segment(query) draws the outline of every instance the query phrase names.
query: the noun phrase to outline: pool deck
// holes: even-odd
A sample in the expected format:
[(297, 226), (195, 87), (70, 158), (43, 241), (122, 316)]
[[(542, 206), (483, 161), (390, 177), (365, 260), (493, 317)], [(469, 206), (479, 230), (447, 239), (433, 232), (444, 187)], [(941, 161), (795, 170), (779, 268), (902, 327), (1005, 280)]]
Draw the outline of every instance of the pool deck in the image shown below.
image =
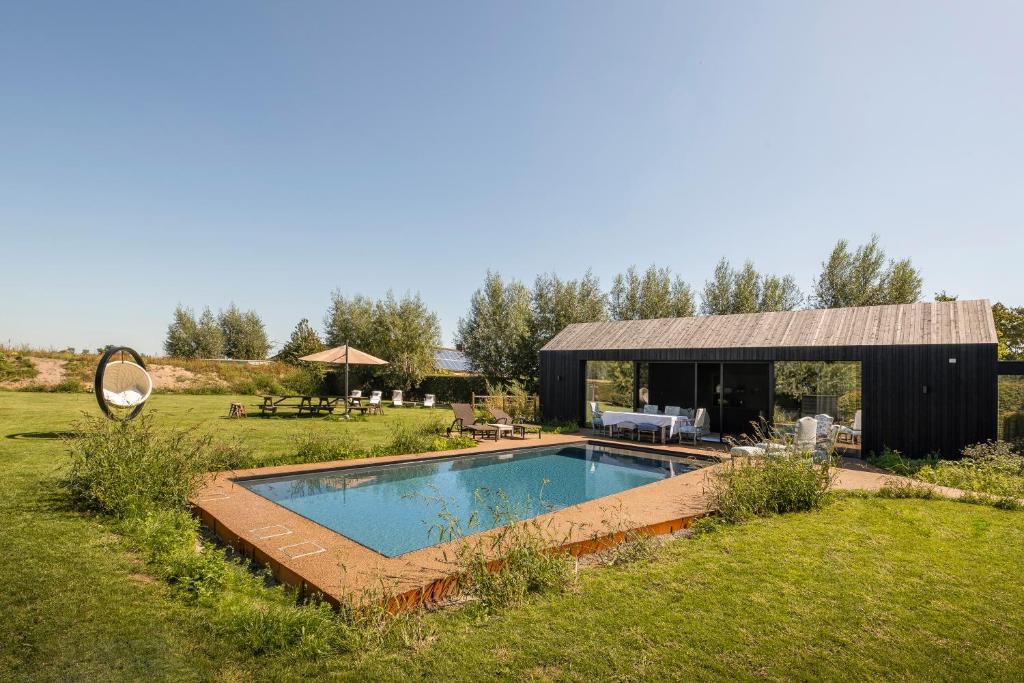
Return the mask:
[[(579, 555), (594, 552), (618, 541), (626, 530), (639, 530), (653, 534), (666, 534), (688, 527), (691, 522), (709, 511), (707, 476), (717, 468), (725, 466), (730, 457), (723, 447), (646, 444), (581, 435), (546, 435), (541, 438), (480, 443), (471, 449), (229, 471), (211, 474), (192, 502), (199, 517), (220, 539), (251, 560), (270, 569), (279, 581), (293, 585), (305, 594), (318, 593), (334, 604), (367, 594), (387, 598), (395, 608), (434, 603), (450, 595), (455, 590), (453, 558), (462, 543), (484, 543), (500, 531), (492, 530), (389, 558), (266, 499), (235, 483), (240, 479), (374, 466), (389, 463), (422, 461), (530, 447), (594, 443), (642, 448), (666, 457), (690, 460), (696, 457), (710, 463), (706, 467), (534, 518), (551, 540), (551, 545)], [(892, 476), (869, 467), (852, 463), (837, 470), (836, 489), (878, 489)]]

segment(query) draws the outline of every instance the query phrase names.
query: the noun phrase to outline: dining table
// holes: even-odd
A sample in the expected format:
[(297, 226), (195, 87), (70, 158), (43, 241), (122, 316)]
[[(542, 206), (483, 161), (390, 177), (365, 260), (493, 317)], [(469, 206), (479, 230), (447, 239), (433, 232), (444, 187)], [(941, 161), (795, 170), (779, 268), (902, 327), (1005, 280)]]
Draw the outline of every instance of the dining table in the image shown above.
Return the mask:
[(652, 424), (658, 426), (661, 432), (661, 441), (664, 443), (680, 432), (683, 427), (688, 426), (691, 422), (691, 418), (684, 416), (669, 415), (658, 413), (645, 413), (618, 411), (606, 411), (600, 414), (603, 425), (609, 428), (621, 423), (628, 422), (635, 424)]

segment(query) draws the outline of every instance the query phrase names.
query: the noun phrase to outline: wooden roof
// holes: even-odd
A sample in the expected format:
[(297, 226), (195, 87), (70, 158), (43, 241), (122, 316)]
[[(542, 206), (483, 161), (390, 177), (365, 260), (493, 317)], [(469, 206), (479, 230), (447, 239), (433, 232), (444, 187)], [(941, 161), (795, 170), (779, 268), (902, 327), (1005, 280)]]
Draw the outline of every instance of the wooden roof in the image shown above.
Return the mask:
[(784, 312), (583, 323), (568, 325), (541, 350), (546, 351), (580, 351), (605, 350), (809, 347), (965, 344), (997, 344), (996, 331), (988, 300), (973, 300), (830, 309), (815, 309)]

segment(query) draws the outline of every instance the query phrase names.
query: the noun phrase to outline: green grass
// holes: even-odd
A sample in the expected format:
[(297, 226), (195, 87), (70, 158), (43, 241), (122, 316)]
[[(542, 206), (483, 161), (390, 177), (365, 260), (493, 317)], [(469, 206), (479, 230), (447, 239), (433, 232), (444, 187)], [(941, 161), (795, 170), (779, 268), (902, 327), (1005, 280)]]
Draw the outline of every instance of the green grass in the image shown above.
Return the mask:
[[(573, 592), (530, 598), (526, 604), (481, 619), (475, 610), (448, 610), (421, 617), (428, 637), (409, 645), (315, 659), (290, 656), (251, 656), (210, 626), (212, 615), (202, 605), (186, 605), (162, 582), (147, 574), (143, 564), (100, 519), (68, 510), (54, 483), (66, 458), (55, 434), (66, 431), (79, 413), (97, 411), (90, 395), (0, 393), (0, 510), (5, 568), (0, 590), (0, 680), (243, 680), (333, 676), (342, 679), (622, 679), (881, 679), (1008, 680), (1024, 669), (1024, 585), (1019, 579), (1024, 547), (1024, 514), (944, 501), (844, 498), (817, 512), (763, 519), (668, 544), (655, 562), (583, 571)], [(389, 422), (439, 419), (446, 411), (403, 410), (350, 423), (313, 419), (225, 419), (231, 397), (158, 395), (150, 406), (170, 422), (204, 424), (244, 441), (266, 462), (288, 457), (297, 436), (309, 431), (333, 435), (344, 430), (367, 448), (390, 438)]]

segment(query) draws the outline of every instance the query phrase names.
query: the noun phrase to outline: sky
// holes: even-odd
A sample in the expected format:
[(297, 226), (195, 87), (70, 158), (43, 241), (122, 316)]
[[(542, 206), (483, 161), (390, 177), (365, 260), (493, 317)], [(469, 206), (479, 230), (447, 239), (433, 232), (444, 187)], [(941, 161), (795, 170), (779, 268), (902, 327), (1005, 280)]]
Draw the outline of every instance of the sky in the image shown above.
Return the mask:
[(528, 282), (544, 271), (572, 279), (591, 269), (605, 285), (631, 264), (668, 266), (699, 290), (720, 257), (795, 277), (806, 293), (837, 238), (860, 244), (876, 232), (891, 257), (910, 257), (923, 274), (926, 298), (938, 291), (1024, 306), (1024, 2), (503, 2), (429, 3), (247, 2), (11, 2), (0, 5), (0, 343), (55, 348), (124, 344), (157, 354), (175, 305), (254, 308), (264, 319), (271, 339), (282, 343), (301, 317), (320, 326), (334, 290), (373, 296), (417, 291), (440, 318), (446, 343), (488, 268)]

